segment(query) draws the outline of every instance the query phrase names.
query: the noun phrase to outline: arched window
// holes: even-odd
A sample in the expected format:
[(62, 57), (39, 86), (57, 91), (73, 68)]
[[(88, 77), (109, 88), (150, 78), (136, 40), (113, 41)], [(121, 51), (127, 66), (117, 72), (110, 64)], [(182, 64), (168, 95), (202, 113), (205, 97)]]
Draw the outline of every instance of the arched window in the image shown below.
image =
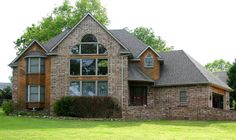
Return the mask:
[(151, 54), (149, 53), (144, 59), (144, 67), (153, 67), (153, 58)]
[(91, 34), (87, 34), (82, 38), (81, 42), (97, 42), (97, 40), (95, 36)]
[(73, 48), (72, 46), (71, 53), (74, 54), (107, 54), (107, 50), (106, 49), (103, 45), (98, 43), (97, 39), (94, 35), (90, 34), (86, 34), (86, 36), (85, 34), (81, 40), (80, 44), (76, 45)]

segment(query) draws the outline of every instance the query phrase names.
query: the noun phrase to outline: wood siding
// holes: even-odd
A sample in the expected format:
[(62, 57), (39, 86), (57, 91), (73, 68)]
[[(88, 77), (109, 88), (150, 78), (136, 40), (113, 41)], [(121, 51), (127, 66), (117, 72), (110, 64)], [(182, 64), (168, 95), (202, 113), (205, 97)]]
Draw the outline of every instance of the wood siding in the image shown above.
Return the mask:
[(17, 92), (12, 94), (16, 94), (17, 100), (18, 103), (20, 108), (24, 108), (30, 105), (25, 103), (27, 103), (26, 95), (27, 93), (27, 86), (30, 85), (40, 85), (45, 86), (45, 108), (49, 109), (50, 101), (50, 94), (51, 82), (50, 78), (51, 72), (51, 61), (49, 57), (48, 56), (45, 60), (45, 73), (33, 74), (28, 74), (27, 71), (27, 59), (25, 59), (26, 54), (30, 52), (36, 51), (44, 53), (46, 52), (36, 43), (34, 43), (21, 57), (18, 61), (18, 65), (17, 70), (18, 71), (17, 78), (18, 79), (16, 85), (17, 83), (17, 91), (14, 92)]

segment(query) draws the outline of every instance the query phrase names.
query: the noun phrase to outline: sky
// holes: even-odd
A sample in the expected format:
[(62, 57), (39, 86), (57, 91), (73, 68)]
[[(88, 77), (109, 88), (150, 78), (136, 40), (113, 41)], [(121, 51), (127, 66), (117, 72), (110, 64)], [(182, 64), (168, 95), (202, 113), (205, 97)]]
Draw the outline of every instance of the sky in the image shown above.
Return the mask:
[[(110, 23), (107, 29), (121, 29), (127, 27), (132, 30), (136, 27), (143, 26), (152, 28), (157, 36), (161, 36), (162, 39), (166, 41), (167, 46), (174, 46), (174, 50), (183, 50), (194, 58), (203, 65), (204, 65), (217, 59), (223, 59), (232, 63), (236, 57), (236, 7), (236, 0), (101, 0), (102, 5), (107, 9), (107, 13)], [(62, 4), (63, 0), (4, 0), (0, 2), (0, 15), (1, 19), (0, 26), (0, 77), (0, 82), (9, 82), (8, 77), (12, 75), (12, 70), (8, 65), (16, 56), (16, 51), (14, 48), (14, 41), (23, 34), (27, 26), (29, 26), (33, 23), (36, 23), (49, 14), (50, 14), (54, 7)], [(75, 0), (70, 0), (73, 4)]]

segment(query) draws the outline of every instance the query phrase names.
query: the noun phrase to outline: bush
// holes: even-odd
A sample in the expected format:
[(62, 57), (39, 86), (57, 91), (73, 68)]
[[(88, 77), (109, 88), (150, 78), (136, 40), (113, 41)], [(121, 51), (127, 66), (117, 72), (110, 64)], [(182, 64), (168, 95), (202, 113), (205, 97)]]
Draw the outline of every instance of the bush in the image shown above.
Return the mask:
[(11, 101), (7, 101), (3, 103), (2, 106), (3, 110), (6, 115), (8, 115), (12, 113), (13, 113), (14, 109), (14, 103)]
[(105, 118), (120, 117), (120, 109), (118, 105), (113, 98), (109, 97), (104, 97), (100, 96), (94, 97), (80, 97), (70, 96), (66, 96), (64, 97), (63, 97), (59, 100), (55, 102), (54, 107), (54, 112), (59, 116), (70, 116), (74, 117), (91, 118)]

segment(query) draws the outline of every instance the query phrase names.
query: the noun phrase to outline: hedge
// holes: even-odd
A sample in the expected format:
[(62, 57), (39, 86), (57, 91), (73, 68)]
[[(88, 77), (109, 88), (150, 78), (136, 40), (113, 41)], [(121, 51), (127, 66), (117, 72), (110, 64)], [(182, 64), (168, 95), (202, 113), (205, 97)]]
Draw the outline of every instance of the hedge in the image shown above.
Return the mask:
[(121, 114), (119, 106), (116, 101), (112, 97), (102, 96), (87, 97), (81, 96), (64, 96), (59, 100), (55, 102), (54, 107), (54, 111), (56, 115), (61, 116), (81, 117), (82, 118), (111, 118), (120, 117), (120, 113)]

